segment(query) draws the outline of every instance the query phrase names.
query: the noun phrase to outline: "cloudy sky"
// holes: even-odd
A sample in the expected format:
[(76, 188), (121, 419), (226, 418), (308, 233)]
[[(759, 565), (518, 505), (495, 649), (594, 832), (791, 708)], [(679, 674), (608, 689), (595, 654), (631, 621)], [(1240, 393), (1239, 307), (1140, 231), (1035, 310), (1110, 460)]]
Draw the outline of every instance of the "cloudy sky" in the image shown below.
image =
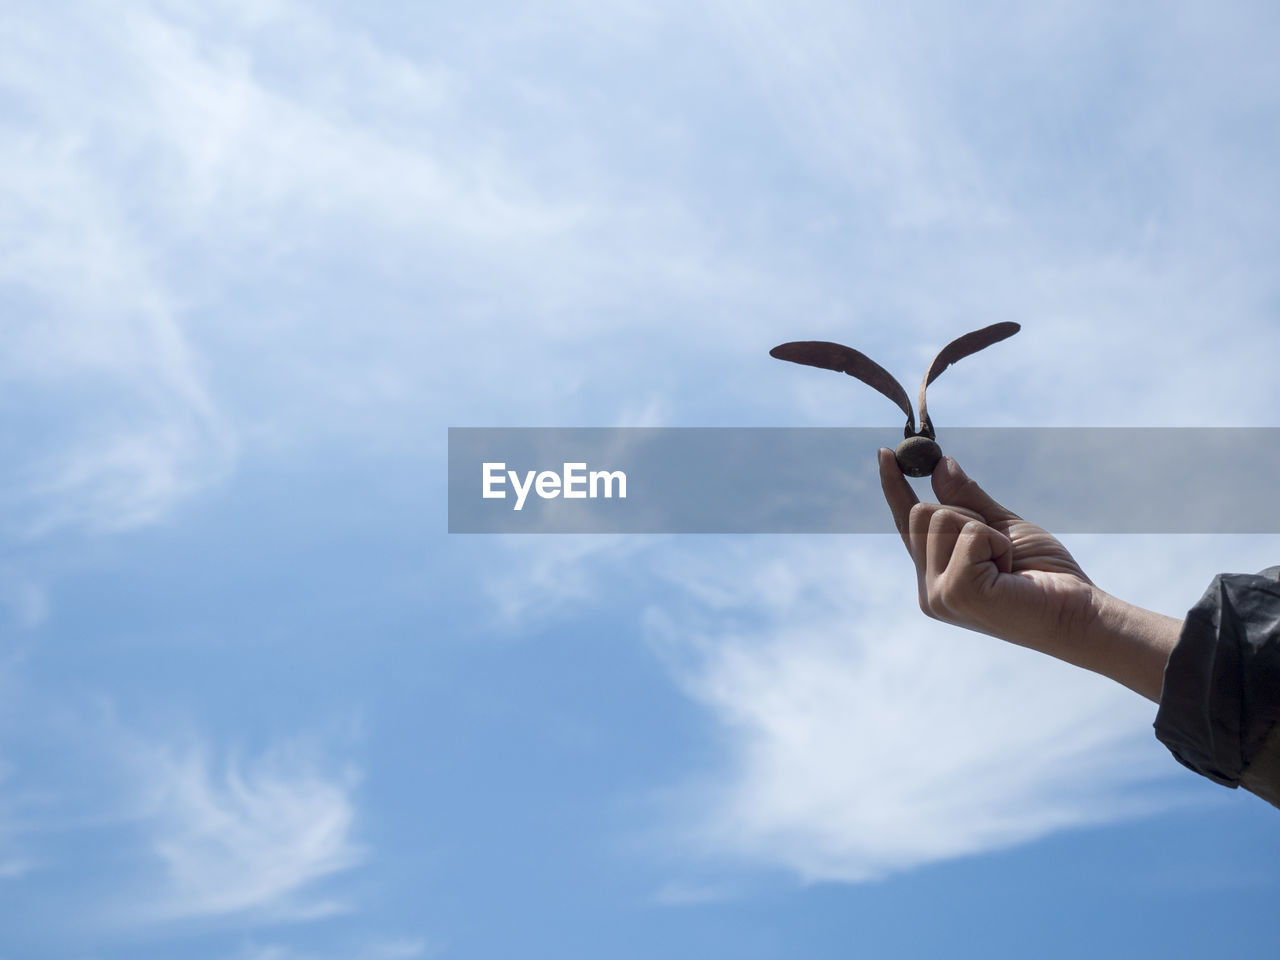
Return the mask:
[[(1280, 17), (1268, 3), (902, 3), (593, 0), (368, 5), (229, 2), (9, 3), (0, 14), (0, 423), (0, 957), (300, 960), (505, 957), (1190, 956), (1225, 946), (1255, 955), (1279, 948), (1280, 824), (1274, 809), (1185, 772), (1150, 735), (1153, 707), (1105, 680), (921, 617), (910, 563), (885, 514), (885, 536), (451, 536), (446, 533), (446, 428), (465, 426), (846, 426), (901, 425), (889, 403), (843, 378), (785, 369), (766, 350), (792, 338), (847, 341), (910, 383), (942, 342), (987, 322), (1020, 321), (1020, 336), (939, 382), (935, 403), (958, 426), (1278, 426), (1273, 357), (1279, 352)], [(1280, 562), (1280, 536), (1093, 536), (1066, 539), (1095, 582), (1123, 598), (1180, 617), (1217, 573)]]

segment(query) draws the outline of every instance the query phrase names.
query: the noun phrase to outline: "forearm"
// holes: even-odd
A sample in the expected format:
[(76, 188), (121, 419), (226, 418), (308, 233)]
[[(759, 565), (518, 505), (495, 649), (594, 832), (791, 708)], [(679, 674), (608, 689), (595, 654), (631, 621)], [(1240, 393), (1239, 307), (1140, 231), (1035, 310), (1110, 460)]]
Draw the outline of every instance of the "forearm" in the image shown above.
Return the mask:
[(1183, 622), (1120, 600), (1094, 587), (1092, 615), (1082, 627), (1082, 633), (1077, 639), (1078, 658), (1070, 658), (1079, 665), (1113, 679), (1156, 703), (1160, 702), (1164, 671), (1171, 652), (1178, 641)]

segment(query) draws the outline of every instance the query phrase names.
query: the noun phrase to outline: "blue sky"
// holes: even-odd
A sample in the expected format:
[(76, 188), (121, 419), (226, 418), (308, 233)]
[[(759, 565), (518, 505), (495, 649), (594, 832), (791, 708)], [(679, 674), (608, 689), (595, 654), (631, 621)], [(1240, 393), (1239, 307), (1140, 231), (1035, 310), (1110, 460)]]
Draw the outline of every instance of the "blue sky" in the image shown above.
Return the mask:
[[(930, 406), (956, 426), (1276, 426), (1279, 19), (1270, 4), (938, 4), (585, 2), (338, 5), (269, 2), (9, 4), (0, 16), (0, 278), (3, 553), (0, 557), (0, 958), (210, 958), (216, 960), (459, 957), (1201, 956), (1211, 948), (1274, 952), (1280, 821), (1269, 806), (1186, 773), (1151, 736), (1152, 707), (1106, 681), (923, 619), (897, 537), (451, 537), (445, 533), (446, 429), (451, 426), (865, 426), (897, 423), (887, 402), (837, 377), (803, 376), (766, 356), (781, 340), (832, 339), (858, 346), (909, 383), (946, 339), (991, 321), (1021, 321), (1019, 337), (939, 382)], [(1092, 579), (1117, 596), (1180, 616), (1218, 571), (1261, 569), (1280, 558), (1277, 537), (1068, 537)]]

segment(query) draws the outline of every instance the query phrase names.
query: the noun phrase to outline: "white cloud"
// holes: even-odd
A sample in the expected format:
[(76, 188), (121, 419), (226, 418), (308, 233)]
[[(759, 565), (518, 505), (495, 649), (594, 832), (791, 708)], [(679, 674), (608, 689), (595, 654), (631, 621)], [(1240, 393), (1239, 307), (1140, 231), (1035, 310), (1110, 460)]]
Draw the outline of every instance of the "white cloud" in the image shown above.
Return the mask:
[(105, 145), (94, 129), (96, 96), (61, 77), (45, 84), (45, 73), (66, 51), (24, 23), (14, 33), (14, 58), (0, 80), (8, 95), (37, 114), (38, 122), (16, 126), (9, 116), (0, 153), (0, 170), (11, 187), (0, 201), (0, 293), (9, 305), (0, 327), (9, 346), (0, 370), (9, 397), (29, 413), (11, 425), (4, 490), (13, 528), (27, 535), (66, 525), (112, 530), (155, 521), (191, 491), (222, 477), (235, 461), (236, 438), (208, 392), (178, 315), (180, 311), (160, 264), (163, 258), (142, 228), (128, 191), (112, 183), (95, 150)]
[(0, 730), (0, 879), (18, 881), (38, 869), (57, 889), (38, 898), (79, 922), (63, 932), (70, 938), (133, 937), (141, 930), (181, 932), (213, 925), (303, 923), (354, 910), (336, 878), (367, 861), (368, 850), (359, 842), (358, 772), (339, 747), (356, 733), (351, 724), (329, 725), (293, 738), (273, 738), (255, 753), (225, 748), (209, 736), (165, 730), (145, 733), (121, 720), (110, 700), (50, 695), (48, 687), (0, 669), (3, 710)]
[[(80, 6), (67, 29), (48, 30), (34, 10), (10, 12), (10, 53), (0, 84), (19, 110), (7, 117), (0, 169), (10, 187), (0, 205), (0, 293), (17, 302), (0, 325), (9, 346), (0, 367), (13, 406), (45, 411), (44, 422), (23, 421), (17, 449), (6, 451), (8, 512), (26, 534), (67, 525), (111, 530), (154, 522), (195, 491), (225, 477), (235, 464), (248, 410), (210, 385), (225, 368), (201, 348), (211, 338), (278, 346), (278, 317), (225, 317), (218, 330), (202, 329), (196, 320), (221, 299), (220, 289), (308, 246), (307, 237), (359, 222), (404, 238), (403, 226), (483, 247), (555, 228), (563, 217), (532, 196), (512, 197), (515, 188), (467, 155), (441, 158), (419, 131), (422, 108), (439, 103), (443, 75), (346, 40), (340, 32), (295, 5), (280, 5), (272, 16), (201, 19), (155, 3), (116, 11)], [(270, 374), (258, 359), (236, 358), (234, 383), (277, 382), (306, 362), (305, 325), (287, 324), (293, 359)], [(254, 69), (254, 50), (275, 32), (289, 36), (292, 73), (268, 79)]]
[[(523, 91), (473, 62), (495, 54), (488, 47), (414, 58), (305, 6), (218, 4), (215, 11), (141, 2), (119, 11), (79, 4), (53, 29), (37, 5), (8, 12), (9, 51), (0, 84), (15, 109), (5, 115), (0, 171), (11, 188), (0, 202), (0, 294), (15, 302), (0, 325), (9, 346), (0, 366), (17, 408), (46, 412), (16, 438), (0, 488), (22, 533), (68, 526), (110, 531), (155, 522), (196, 491), (227, 479), (249, 446), (291, 449), (324, 430), (395, 437), (456, 412), (456, 390), (480, 369), (491, 382), (522, 385), (518, 403), (501, 391), (469, 397), (467, 410), (533, 418), (582, 396), (618, 393), (601, 415), (640, 416), (659, 386), (630, 386), (628, 349), (595, 353), (595, 378), (584, 377), (583, 354), (592, 338), (615, 338), (621, 324), (647, 339), (649, 318), (631, 305), (656, 292), (668, 300), (762, 297), (759, 271), (716, 253), (713, 230), (661, 185), (624, 183), (595, 152), (592, 130), (571, 124), (557, 142), (497, 136), (509, 125), (535, 128), (576, 87)], [(520, 31), (507, 25), (485, 39), (499, 50), (523, 44)]]
[[(820, 544), (759, 542), (664, 559), (664, 573), (687, 589), (691, 602), (649, 612), (651, 635), (680, 683), (714, 720), (722, 750), (720, 767), (695, 777), (673, 793), (669, 841), (689, 865), (741, 863), (789, 870), (806, 880), (865, 881), (934, 861), (1007, 847), (1061, 830), (1137, 815), (1177, 800), (1181, 769), (1152, 737), (1153, 706), (1110, 681), (1013, 646), (926, 620), (916, 609), (914, 575), (896, 537)], [(1169, 538), (1093, 538), (1094, 566), (1110, 567), (1109, 590), (1137, 601), (1185, 610), (1203, 590), (1163, 576), (1176, 566), (1204, 565), (1205, 540), (1192, 538), (1170, 549)]]
[(276, 920), (309, 920), (347, 909), (346, 905), (315, 892), (317, 882), (359, 864), (365, 855), (352, 836), (356, 815), (353, 793), (356, 778), (353, 772), (326, 773), (304, 752), (282, 746), (250, 763), (230, 757), (223, 763), (214, 762), (205, 746), (196, 748), (149, 750), (138, 756), (134, 767), (147, 797), (141, 821), (150, 850), (162, 868), (151, 894), (144, 894), (135, 920), (157, 922), (245, 915)]
[[(1146, 32), (1141, 19), (1113, 24), (1135, 55), (1129, 115), (1102, 110), (1100, 82), (1069, 89), (1030, 67), (1103, 51), (1071, 4), (1020, 13), (981, 8), (1004, 29), (984, 32), (944, 7), (926, 16), (808, 0), (782, 17), (766, 3), (722, 5), (708, 14), (620, 5), (568, 11), (636, 55), (664, 41), (661, 26), (685, 16), (706, 57), (677, 75), (702, 92), (718, 64), (740, 66), (758, 83), (735, 92), (759, 128), (749, 132), (775, 162), (820, 170), (821, 216), (787, 190), (727, 202), (683, 179), (715, 161), (696, 135), (717, 111), (701, 100), (676, 113), (642, 84), (626, 91), (629, 121), (697, 161), (689, 170), (631, 160), (638, 145), (574, 76), (543, 69), (573, 30), (532, 12), (476, 34), (447, 19), (460, 44), (419, 50), (297, 4), (132, 5), (123, 12), (82, 5), (55, 31), (35, 6), (9, 13), (12, 42), (0, 81), (15, 104), (0, 162), (10, 189), (0, 207), (0, 274), (24, 301), (4, 327), (11, 344), (0, 377), (26, 384), (28, 409), (57, 405), (57, 428), (11, 463), (7, 494), (29, 529), (69, 523), (107, 529), (149, 523), (235, 468), (246, 441), (284, 445), (354, 417), (362, 436), (450, 418), (544, 422), (626, 417), (659, 395), (666, 419), (696, 420), (700, 369), (716, 379), (716, 419), (737, 403), (769, 407), (737, 373), (744, 358), (762, 359), (773, 332), (851, 340), (909, 378), (943, 338), (990, 319), (1024, 319), (1029, 327), (1011, 351), (940, 387), (950, 422), (1258, 422), (1267, 418), (1270, 271), (1258, 269), (1262, 176), (1204, 178), (1247, 154), (1212, 127), (1203, 94), (1183, 128), (1170, 126), (1186, 105), (1179, 57), (1190, 49), (1219, 60), (1234, 34), (1202, 30), (1185, 9)], [(776, 396), (806, 423), (845, 422), (877, 407), (850, 402), (848, 385), (796, 379)], [(1114, 150), (1050, 151), (1055, 139), (1093, 126)], [(1229, 315), (1255, 347), (1242, 356), (1205, 317)], [(1234, 99), (1232, 135), (1264, 104), (1246, 83)], [(518, 51), (535, 58), (519, 78), (485, 68)], [(326, 284), (340, 262), (353, 303), (334, 306)], [(1198, 369), (1183, 390), (1171, 386), (1192, 354)], [(1067, 193), (1033, 180), (1050, 167)], [(503, 390), (469, 390), (478, 371)], [(1156, 335), (1177, 323), (1187, 339)], [(1150, 162), (1165, 179), (1141, 176)]]
[[(863, 882), (930, 863), (1030, 842), (1055, 832), (1143, 815), (1184, 801), (1195, 779), (1171, 758), (1150, 732), (1155, 706), (1111, 681), (1026, 650), (928, 620), (917, 611), (914, 573), (896, 535), (850, 538), (631, 538), (632, 550), (620, 551), (605, 538), (516, 541), (500, 575), (514, 618), (563, 616), (613, 595), (612, 584), (621, 577), (639, 598), (665, 597), (646, 611), (647, 636), (681, 688), (706, 710), (714, 732), (713, 762), (659, 794), (661, 848), (678, 876), (655, 893), (656, 902), (675, 904), (733, 897), (741, 891), (742, 875), (724, 872), (735, 865), (784, 869), (805, 880)], [(1176, 617), (1186, 612), (1217, 571), (1266, 567), (1278, 553), (1275, 536), (1077, 536), (1067, 542), (1097, 584), (1122, 598)]]
[(852, 189), (851, 206), (871, 205), (886, 213), (886, 227), (920, 228), (962, 218), (974, 225), (1002, 217), (1002, 212), (984, 193), (975, 158), (956, 135), (941, 104), (926, 91), (932, 75), (920, 73), (942, 65), (929, 62), (928, 47), (933, 28), (921, 29), (913, 14), (895, 8), (832, 3), (815, 0), (782, 6), (762, 0), (718, 5), (780, 132), (802, 148), (795, 152), (804, 164)]
[(563, 616), (569, 609), (581, 610), (601, 596), (603, 583), (610, 571), (617, 573), (630, 567), (652, 552), (656, 542), (653, 538), (599, 534), (531, 536), (515, 535), (504, 538), (504, 550), (498, 558), (492, 558), (484, 580), (485, 591), (491, 599), (496, 626), (507, 629), (517, 627), (524, 630), (547, 618)]
[[(1000, 319), (1025, 323), (1020, 339), (940, 385), (940, 415), (965, 425), (1272, 425), (1272, 373), (1261, 359), (1280, 347), (1280, 329), (1271, 321), (1277, 283), (1263, 252), (1275, 228), (1263, 219), (1278, 195), (1257, 161), (1274, 147), (1262, 117), (1273, 115), (1266, 37), (1247, 8), (1208, 17), (1194, 3), (1116, 12), (1113, 4), (1049, 3), (1014, 9), (999, 4), (882, 6), (811, 0), (785, 7), (754, 0), (719, 5), (727, 32), (755, 83), (773, 132), (793, 146), (787, 159), (820, 181), (829, 203), (830, 234), (841, 241), (839, 269), (812, 277), (840, 306), (824, 311), (796, 310), (792, 338), (833, 338), (865, 350), (909, 384), (947, 338)], [(794, 386), (806, 423), (885, 422), (885, 408), (849, 398), (848, 386), (832, 380)]]

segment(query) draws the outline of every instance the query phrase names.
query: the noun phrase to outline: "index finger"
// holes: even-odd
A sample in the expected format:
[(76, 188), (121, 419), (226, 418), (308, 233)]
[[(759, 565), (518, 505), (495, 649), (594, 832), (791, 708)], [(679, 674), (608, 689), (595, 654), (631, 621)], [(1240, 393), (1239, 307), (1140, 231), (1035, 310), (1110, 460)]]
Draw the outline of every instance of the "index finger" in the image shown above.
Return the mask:
[(910, 552), (909, 529), (908, 519), (911, 510), (919, 501), (898, 465), (894, 452), (887, 448), (880, 448), (877, 453), (882, 490), (893, 515), (895, 525), (906, 547)]

